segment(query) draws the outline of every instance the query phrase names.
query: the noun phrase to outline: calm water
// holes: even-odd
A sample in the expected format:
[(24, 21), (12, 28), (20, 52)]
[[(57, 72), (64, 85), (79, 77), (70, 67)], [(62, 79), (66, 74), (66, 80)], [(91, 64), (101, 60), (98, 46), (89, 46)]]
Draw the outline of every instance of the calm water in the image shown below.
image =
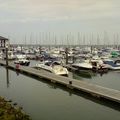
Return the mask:
[[(19, 106), (23, 106), (24, 111), (27, 113), (31, 116), (33, 120), (108, 120), (120, 120), (120, 106), (115, 107), (117, 106), (111, 104), (111, 103), (101, 101), (87, 96), (81, 93), (82, 94), (77, 94), (73, 92), (59, 86), (57, 86), (53, 84), (46, 83), (42, 81), (39, 79), (31, 78), (27, 76), (20, 74), (16, 74), (16, 72), (9, 70), (8, 71), (4, 68), (0, 66), (0, 94), (1, 96), (5, 96), (7, 99), (11, 99), (15, 102), (17, 102)], [(101, 85), (120, 90), (120, 73), (118, 72), (111, 72), (107, 74), (105, 74), (101, 77), (100, 75), (95, 75), (91, 78), (85, 78), (81, 77), (78, 75), (74, 75), (74, 77), (80, 79), (78, 80), (83, 80), (92, 83)], [(6, 76), (8, 73), (8, 77)]]
[(113, 89), (120, 90), (120, 71), (109, 71), (109, 72), (102, 75), (94, 73), (90, 73), (92, 74), (88, 77), (82, 77), (81, 74), (77, 73), (79, 74), (73, 74), (73, 78), (83, 81), (86, 81), (90, 83), (96, 84), (101, 86), (106, 87)]

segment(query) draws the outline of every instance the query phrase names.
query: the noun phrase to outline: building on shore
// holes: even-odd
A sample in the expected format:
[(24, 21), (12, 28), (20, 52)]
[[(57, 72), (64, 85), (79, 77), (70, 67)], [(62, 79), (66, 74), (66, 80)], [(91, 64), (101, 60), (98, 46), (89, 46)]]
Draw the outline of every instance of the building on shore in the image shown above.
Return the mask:
[(9, 39), (4, 37), (0, 36), (0, 51), (4, 52), (6, 47), (10, 46), (9, 45)]

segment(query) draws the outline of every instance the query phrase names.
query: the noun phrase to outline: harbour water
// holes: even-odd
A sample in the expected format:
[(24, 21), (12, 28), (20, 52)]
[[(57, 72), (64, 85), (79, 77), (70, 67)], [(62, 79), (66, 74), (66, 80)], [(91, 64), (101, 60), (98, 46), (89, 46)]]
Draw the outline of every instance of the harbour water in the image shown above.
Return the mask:
[[(47, 83), (40, 79), (31, 77), (21, 74), (19, 74), (15, 72), (10, 70), (6, 70), (5, 68), (1, 67), (0, 68), (0, 95), (6, 97), (6, 98), (18, 103), (18, 105), (23, 107), (24, 111), (26, 111), (26, 113), (30, 115), (33, 120), (78, 120), (82, 119), (89, 120), (107, 120), (105, 119), (114, 120), (119, 120), (120, 118), (120, 106), (113, 103), (110, 103), (106, 101), (102, 101), (98, 99), (92, 98), (82, 93), (76, 93), (70, 90), (64, 88), (60, 86), (56, 86), (56, 85), (51, 83)], [(74, 78), (95, 84), (114, 89), (120, 90), (119, 86), (120, 84), (120, 76), (119, 71), (115, 71), (113, 72), (111, 71), (107, 73), (102, 75), (98, 74), (93, 74), (89, 77), (86, 78), (82, 76), (79, 75), (81, 74), (74, 74), (72, 75)]]

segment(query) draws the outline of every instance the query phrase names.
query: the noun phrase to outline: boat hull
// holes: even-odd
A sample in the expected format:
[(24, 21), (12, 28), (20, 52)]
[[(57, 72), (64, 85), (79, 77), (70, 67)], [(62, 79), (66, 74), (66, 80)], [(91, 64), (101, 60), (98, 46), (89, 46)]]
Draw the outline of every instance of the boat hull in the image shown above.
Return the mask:
[(19, 64), (25, 66), (29, 66), (30, 65), (30, 61), (26, 62), (18, 61), (19, 62), (14, 62), (15, 64)]

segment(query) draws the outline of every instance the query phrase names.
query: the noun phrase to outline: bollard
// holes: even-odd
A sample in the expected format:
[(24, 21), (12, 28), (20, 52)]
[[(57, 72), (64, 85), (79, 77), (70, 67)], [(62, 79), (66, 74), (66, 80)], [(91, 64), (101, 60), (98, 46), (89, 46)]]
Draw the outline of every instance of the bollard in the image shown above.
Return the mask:
[(72, 85), (72, 81), (69, 81), (69, 84)]

